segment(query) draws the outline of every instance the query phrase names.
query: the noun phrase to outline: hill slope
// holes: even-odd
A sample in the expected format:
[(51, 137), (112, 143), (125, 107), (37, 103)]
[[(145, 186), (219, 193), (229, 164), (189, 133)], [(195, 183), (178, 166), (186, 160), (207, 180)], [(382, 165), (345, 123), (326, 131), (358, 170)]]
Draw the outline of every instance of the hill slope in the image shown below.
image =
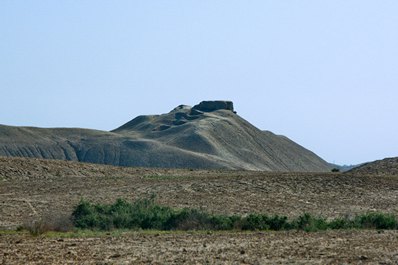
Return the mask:
[(373, 162), (366, 163), (349, 171), (347, 171), (351, 173), (362, 174), (385, 175), (398, 175), (398, 157), (393, 157), (395, 158), (386, 158), (382, 160), (373, 161)]
[(126, 166), (160, 167), (173, 168), (218, 168), (275, 171), (327, 171), (331, 168), (328, 163), (317, 156), (313, 153), (283, 136), (276, 135), (268, 131), (261, 131), (239, 116), (234, 112), (232, 102), (224, 101), (207, 101), (192, 107), (181, 105), (166, 114), (147, 116), (140, 116), (110, 132), (94, 130), (71, 128), (59, 128), (49, 129), (25, 127), (0, 126), (0, 156), (13, 156), (58, 159)]

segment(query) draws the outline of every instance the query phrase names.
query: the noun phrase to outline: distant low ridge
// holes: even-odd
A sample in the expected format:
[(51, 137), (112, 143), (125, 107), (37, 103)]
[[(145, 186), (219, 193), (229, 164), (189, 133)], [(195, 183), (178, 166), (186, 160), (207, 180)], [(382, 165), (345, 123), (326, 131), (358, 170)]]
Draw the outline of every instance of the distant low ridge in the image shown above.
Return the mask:
[(384, 175), (398, 175), (398, 157), (394, 157), (390, 158), (386, 158), (384, 159), (366, 163), (359, 166), (347, 172), (361, 174)]
[(180, 105), (168, 113), (160, 115), (139, 116), (116, 129), (110, 132), (96, 130), (69, 128), (53, 128), (49, 129), (30, 127), (19, 127), (0, 125), (0, 156), (27, 157), (67, 160), (125, 166), (176, 168), (223, 169), (235, 169), (277, 171), (329, 171), (332, 166), (312, 152), (297, 144), (284, 136), (276, 135), (268, 131), (262, 131), (237, 115), (231, 101), (204, 101), (194, 106)]

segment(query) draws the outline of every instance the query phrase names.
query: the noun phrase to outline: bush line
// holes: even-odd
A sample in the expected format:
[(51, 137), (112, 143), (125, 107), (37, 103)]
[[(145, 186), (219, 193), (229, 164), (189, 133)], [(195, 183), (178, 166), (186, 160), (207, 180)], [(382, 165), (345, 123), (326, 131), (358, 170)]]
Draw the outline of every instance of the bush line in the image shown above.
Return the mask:
[(331, 220), (321, 217), (315, 217), (307, 213), (290, 220), (285, 216), (258, 214), (253, 213), (246, 216), (234, 215), (222, 215), (210, 214), (198, 209), (173, 209), (173, 208), (156, 204), (153, 199), (140, 199), (131, 203), (123, 199), (119, 199), (113, 204), (94, 204), (87, 201), (83, 200), (75, 207), (72, 216), (72, 220), (75, 227), (83, 229), (105, 230), (120, 229), (145, 229), (168, 230), (276, 230), (289, 230), (294, 229), (308, 231), (316, 231), (332, 229), (398, 229), (398, 222), (394, 215), (376, 212), (362, 214), (352, 218), (338, 218)]

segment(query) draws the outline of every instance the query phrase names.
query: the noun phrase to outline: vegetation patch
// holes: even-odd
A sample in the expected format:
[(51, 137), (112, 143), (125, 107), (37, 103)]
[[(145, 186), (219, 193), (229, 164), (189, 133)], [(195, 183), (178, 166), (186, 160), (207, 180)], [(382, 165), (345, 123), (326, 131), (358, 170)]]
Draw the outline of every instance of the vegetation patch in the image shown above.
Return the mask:
[(133, 202), (129, 202), (123, 199), (118, 199), (114, 204), (95, 204), (82, 200), (75, 208), (72, 215), (72, 220), (75, 227), (82, 229), (107, 230), (120, 229), (144, 229), (167, 230), (273, 230), (290, 230), (292, 229), (310, 231), (316, 231), (332, 229), (398, 229), (398, 222), (394, 215), (374, 212), (360, 215), (353, 218), (337, 218), (332, 220), (328, 220), (323, 217), (315, 217), (307, 213), (301, 215), (296, 218), (290, 220), (285, 216), (258, 214), (254, 213), (246, 216), (234, 215), (223, 215), (211, 214), (201, 210), (185, 208), (183, 209), (176, 209), (155, 203), (154, 198), (149, 199), (141, 199)]
[(71, 216), (63, 214), (54, 214), (52, 215), (46, 215), (42, 217), (38, 217), (36, 216), (29, 219), (25, 221), (22, 225), (17, 228), (18, 231), (27, 230), (31, 235), (37, 236), (47, 232), (53, 231), (58, 232), (66, 232), (70, 231), (75, 227), (72, 221)]

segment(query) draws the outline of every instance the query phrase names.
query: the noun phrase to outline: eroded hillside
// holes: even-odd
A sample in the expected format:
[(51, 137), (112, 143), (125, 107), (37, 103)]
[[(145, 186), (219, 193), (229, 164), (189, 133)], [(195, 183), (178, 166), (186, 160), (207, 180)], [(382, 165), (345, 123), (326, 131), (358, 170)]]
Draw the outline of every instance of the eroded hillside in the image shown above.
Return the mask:
[(160, 115), (140, 116), (110, 132), (94, 130), (73, 128), (54, 128), (50, 129), (27, 127), (0, 126), (0, 155), (15, 157), (29, 157), (75, 161), (124, 166), (156, 167), (161, 168), (227, 169), (235, 169), (273, 171), (293, 171), (320, 172), (329, 171), (331, 166), (325, 161), (312, 152), (283, 136), (276, 135), (268, 131), (262, 131), (251, 124), (235, 113), (232, 102), (226, 101), (205, 101), (193, 107), (182, 105), (177, 107), (168, 113)]

